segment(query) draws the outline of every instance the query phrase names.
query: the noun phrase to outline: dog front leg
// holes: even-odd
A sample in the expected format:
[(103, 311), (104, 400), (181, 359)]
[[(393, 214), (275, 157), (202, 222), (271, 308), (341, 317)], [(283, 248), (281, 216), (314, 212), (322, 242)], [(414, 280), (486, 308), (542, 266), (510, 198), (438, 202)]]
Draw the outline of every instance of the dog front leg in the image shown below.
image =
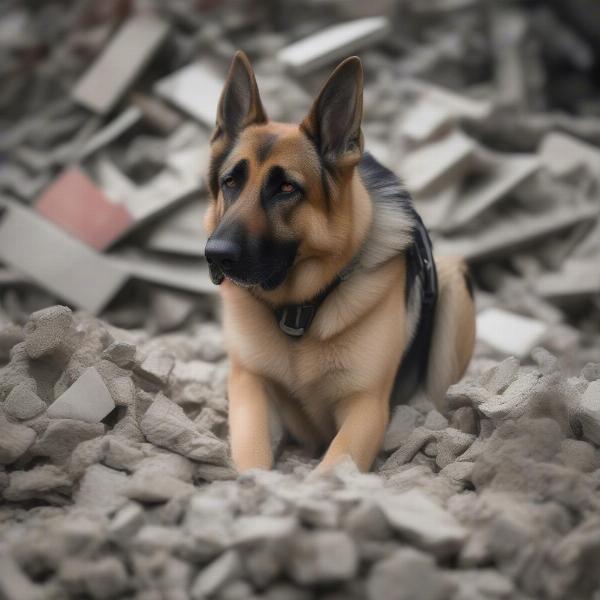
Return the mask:
[(229, 423), (231, 450), (233, 461), (239, 473), (254, 468), (271, 469), (273, 461), (269, 423), (269, 401), (264, 378), (247, 370), (232, 360), (228, 384), (229, 408)]
[(369, 470), (380, 449), (389, 420), (389, 400), (381, 395), (362, 393), (345, 400), (337, 407), (335, 415), (339, 425), (339, 429), (316, 471), (324, 471), (338, 463), (346, 456), (350, 456), (362, 472)]

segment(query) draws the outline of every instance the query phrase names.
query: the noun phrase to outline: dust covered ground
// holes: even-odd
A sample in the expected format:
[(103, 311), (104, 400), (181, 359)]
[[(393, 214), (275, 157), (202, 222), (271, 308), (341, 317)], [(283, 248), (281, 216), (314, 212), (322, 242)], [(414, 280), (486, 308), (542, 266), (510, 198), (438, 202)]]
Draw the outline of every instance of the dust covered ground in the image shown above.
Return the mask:
[[(533, 350), (534, 363), (524, 367), (515, 359), (496, 360), (480, 345), (468, 378), (448, 391), (449, 415), (446, 419), (424, 399), (397, 409), (373, 473), (361, 474), (348, 462), (326, 477), (310, 477), (317, 459), (282, 441), (276, 470), (236, 475), (229, 462), (227, 438), (226, 365), (220, 330), (213, 322), (198, 322), (183, 332), (155, 336), (116, 328), (58, 305), (33, 314), (24, 326), (6, 326), (0, 335), (0, 346), (7, 364), (0, 371), (1, 424), (0, 593), (7, 598), (203, 598), (248, 599), (361, 598), (442, 599), (593, 598), (599, 584), (596, 561), (600, 547), (600, 364), (588, 363), (579, 374), (569, 375), (547, 350)], [(77, 381), (82, 385), (70, 406), (47, 411), (48, 405)], [(97, 423), (89, 408), (106, 396), (116, 406)]]

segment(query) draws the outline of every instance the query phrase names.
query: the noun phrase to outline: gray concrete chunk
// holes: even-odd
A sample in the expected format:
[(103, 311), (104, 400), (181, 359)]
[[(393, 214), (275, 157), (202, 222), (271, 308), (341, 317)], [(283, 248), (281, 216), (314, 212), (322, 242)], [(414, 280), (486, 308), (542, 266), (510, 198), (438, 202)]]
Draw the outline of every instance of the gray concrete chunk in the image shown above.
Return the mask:
[(4, 416), (0, 415), (0, 464), (11, 464), (23, 455), (32, 445), (36, 438), (36, 432), (32, 429), (23, 425), (10, 423)]
[(110, 393), (98, 371), (93, 367), (89, 367), (67, 390), (48, 407), (47, 414), (52, 418), (74, 419), (91, 423), (98, 423), (114, 409), (115, 404)]

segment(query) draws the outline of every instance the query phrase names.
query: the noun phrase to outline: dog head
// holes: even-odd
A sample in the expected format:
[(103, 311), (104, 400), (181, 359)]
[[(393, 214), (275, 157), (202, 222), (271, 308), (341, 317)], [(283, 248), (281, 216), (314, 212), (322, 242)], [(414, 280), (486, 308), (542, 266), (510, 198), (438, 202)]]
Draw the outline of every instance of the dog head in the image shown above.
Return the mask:
[(347, 236), (352, 218), (349, 202), (352, 174), (362, 154), (363, 142), (361, 129), (363, 76), (361, 62), (356, 56), (345, 60), (336, 68), (319, 93), (305, 119), (299, 125), (269, 122), (262, 104), (253, 70), (245, 54), (239, 51), (233, 59), (218, 107), (216, 128), (211, 141), (211, 157), (209, 169), (209, 186), (212, 198), (204, 222), (209, 236), (205, 252), (214, 282), (219, 284), (224, 277), (238, 285), (251, 287), (262, 296), (292, 285), (291, 280), (300, 270), (315, 283), (302, 288), (317, 288), (327, 266), (344, 259), (348, 244)]

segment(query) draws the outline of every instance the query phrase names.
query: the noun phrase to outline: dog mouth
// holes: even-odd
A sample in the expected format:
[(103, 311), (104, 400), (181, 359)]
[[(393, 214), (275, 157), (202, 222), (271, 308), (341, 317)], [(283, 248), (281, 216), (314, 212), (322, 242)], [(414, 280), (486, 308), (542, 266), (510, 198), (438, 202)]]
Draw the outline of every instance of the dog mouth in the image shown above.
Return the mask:
[(249, 275), (241, 276), (230, 273), (220, 273), (221, 279), (226, 278), (239, 287), (247, 288), (251, 288), (259, 286), (266, 291), (273, 290), (283, 283), (287, 275), (289, 269), (288, 265), (282, 264), (278, 264), (266, 275)]

